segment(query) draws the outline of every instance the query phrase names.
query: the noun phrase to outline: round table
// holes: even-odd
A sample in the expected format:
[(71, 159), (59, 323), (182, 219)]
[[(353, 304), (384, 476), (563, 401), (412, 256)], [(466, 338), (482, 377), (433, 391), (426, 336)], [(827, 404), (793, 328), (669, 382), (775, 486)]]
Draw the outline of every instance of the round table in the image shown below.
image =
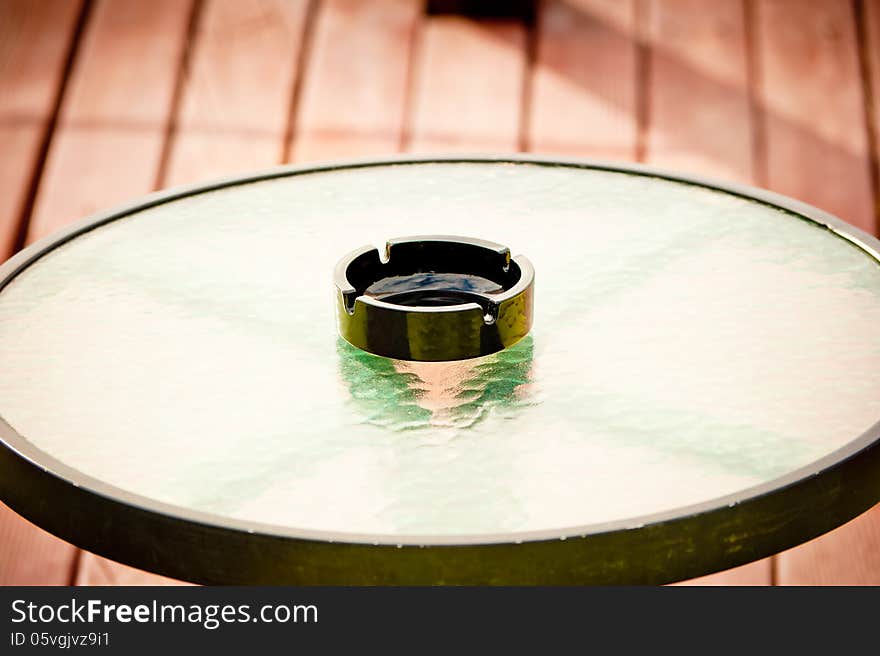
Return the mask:
[[(380, 160), (285, 168), (159, 194), (89, 219), (24, 250), (0, 268), (0, 490), (3, 501), (37, 525), (88, 550), (143, 569), (204, 583), (473, 584), (657, 583), (683, 579), (749, 562), (813, 538), (865, 511), (880, 499), (880, 242), (816, 208), (774, 194), (637, 166), (505, 156)], [(388, 360), (359, 350), (337, 336), (332, 268), (345, 252), (396, 237), (437, 234), (465, 236), (503, 244), (535, 265), (534, 326), (525, 340), (492, 355), (453, 363)]]

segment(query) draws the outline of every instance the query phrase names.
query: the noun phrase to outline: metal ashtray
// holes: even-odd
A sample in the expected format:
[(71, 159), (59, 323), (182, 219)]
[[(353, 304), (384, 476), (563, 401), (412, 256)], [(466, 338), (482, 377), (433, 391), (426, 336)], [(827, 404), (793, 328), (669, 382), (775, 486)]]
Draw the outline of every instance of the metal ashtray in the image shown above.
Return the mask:
[(366, 246), (352, 252), (340, 260), (335, 271), (339, 332), (346, 341), (361, 349), (378, 355), (402, 360), (433, 361), (459, 360), (492, 354), (516, 343), (528, 333), (532, 325), (534, 269), (524, 256), (511, 257), (509, 248), (496, 243), (472, 238), (444, 236), (424, 236), (393, 239), (387, 242), (383, 259), (376, 247)]

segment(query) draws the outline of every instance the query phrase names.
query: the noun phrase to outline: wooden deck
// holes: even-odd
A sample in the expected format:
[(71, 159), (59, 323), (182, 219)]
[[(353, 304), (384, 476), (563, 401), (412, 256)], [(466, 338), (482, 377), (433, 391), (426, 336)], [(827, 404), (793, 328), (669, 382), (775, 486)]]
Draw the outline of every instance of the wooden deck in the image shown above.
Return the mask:
[[(643, 161), (771, 188), (822, 207), (876, 235), (878, 228), (878, 136), (880, 113), (880, 1), (818, 0), (549, 0), (538, 3), (535, 20), (473, 20), (453, 15), (428, 15), (421, 0), (0, 0), (0, 133), (5, 148), (0, 163), (0, 258), (86, 214), (160, 188), (284, 162), (406, 151), (528, 151)], [(773, 558), (699, 580), (693, 583), (759, 584), (880, 584), (880, 506), (832, 533)], [(172, 582), (86, 553), (39, 530), (0, 504), (0, 584), (130, 584)]]

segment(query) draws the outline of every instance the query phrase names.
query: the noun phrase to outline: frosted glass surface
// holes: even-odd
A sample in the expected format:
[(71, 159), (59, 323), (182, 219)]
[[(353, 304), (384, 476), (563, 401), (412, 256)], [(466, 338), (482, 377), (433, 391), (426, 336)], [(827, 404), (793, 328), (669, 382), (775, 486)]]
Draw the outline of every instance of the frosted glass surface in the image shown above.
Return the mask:
[[(793, 215), (724, 193), (643, 176), (523, 164), (445, 164), (387, 166), (310, 174), (229, 188), (163, 204), (88, 233), (47, 255), (0, 293), (0, 415), (32, 444), (83, 473), (140, 495), (201, 511), (291, 527), (389, 535), (450, 535), (557, 529), (660, 512), (737, 492), (809, 464), (860, 435), (880, 417), (880, 266), (862, 251), (830, 232)], [(337, 259), (354, 248), (393, 236), (455, 233), (501, 242), (530, 258), (536, 269), (535, 324), (530, 336), (506, 352), (459, 363), (406, 363), (370, 356), (340, 341), (336, 334), (331, 275)]]

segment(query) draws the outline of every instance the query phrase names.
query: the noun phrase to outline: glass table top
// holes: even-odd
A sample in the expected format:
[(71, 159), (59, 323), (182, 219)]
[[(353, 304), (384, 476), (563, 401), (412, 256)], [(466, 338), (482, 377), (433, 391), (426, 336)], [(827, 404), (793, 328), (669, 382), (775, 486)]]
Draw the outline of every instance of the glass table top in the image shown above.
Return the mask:
[[(530, 163), (427, 162), (329, 170), (227, 186), (156, 205), (87, 232), (42, 256), (0, 292), (0, 416), (29, 443), (74, 470), (142, 497), (217, 516), (289, 528), (382, 536), (472, 536), (533, 531), (575, 532), (582, 526), (640, 518), (737, 494), (809, 465), (855, 439), (880, 419), (880, 265), (871, 255), (833, 232), (792, 213), (726, 192), (645, 175)], [(355, 349), (336, 336), (332, 274), (337, 258), (360, 246), (423, 233), (463, 235), (499, 242), (530, 259), (535, 268), (535, 319), (532, 334), (512, 348), (483, 358), (452, 363), (390, 361)]]

